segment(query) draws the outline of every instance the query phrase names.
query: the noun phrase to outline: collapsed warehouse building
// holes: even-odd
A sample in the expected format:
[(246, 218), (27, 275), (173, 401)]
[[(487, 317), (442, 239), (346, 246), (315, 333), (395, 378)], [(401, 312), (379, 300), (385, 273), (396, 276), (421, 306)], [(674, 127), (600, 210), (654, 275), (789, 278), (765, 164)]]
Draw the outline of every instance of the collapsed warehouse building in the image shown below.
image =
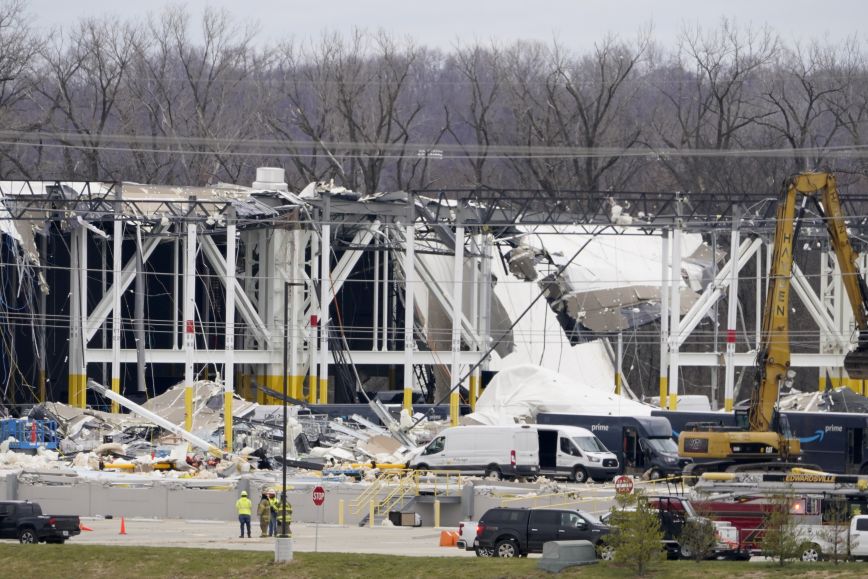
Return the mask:
[[(759, 233), (770, 230), (775, 200), (759, 194), (728, 198), (670, 193), (622, 193), (619, 198), (576, 192), (549, 201), (532, 192), (483, 190), (391, 192), (363, 196), (333, 184), (313, 183), (298, 193), (289, 192), (280, 169), (262, 168), (252, 186), (172, 187), (130, 183), (17, 181), (2, 183), (5, 370), (2, 404), (11, 412), (50, 400), (115, 412), (122, 406), (88, 385), (88, 378), (137, 403), (180, 385), (184, 390), (184, 424), (189, 431), (193, 418), (193, 384), (208, 379), (223, 386), (224, 432), (215, 444), (233, 450), (232, 404), (236, 397), (268, 406), (283, 402), (284, 380), (290, 402), (318, 412), (333, 404), (394, 403), (411, 411), (438, 409), (454, 423), (475, 404), (487, 372), (526, 363), (538, 364), (584, 380), (585, 385), (639, 398), (655, 391), (658, 375), (663, 399), (679, 396), (679, 375), (685, 366), (750, 368), (760, 326), (740, 321), (738, 351), (725, 356), (713, 322), (714, 343), (692, 351), (679, 351), (728, 291), (738, 291), (739, 271), (751, 264), (761, 273), (765, 243)], [(798, 351), (793, 366), (814, 367), (841, 383), (840, 360), (849, 345), (850, 325), (829, 252), (822, 254), (819, 292), (796, 267), (794, 287), (821, 333), (815, 351)], [(652, 322), (660, 325), (656, 360), (647, 365), (640, 388), (630, 388), (622, 368), (625, 333), (634, 337)], [(730, 378), (724, 395), (711, 389), (712, 396), (730, 406), (737, 394)], [(753, 209), (735, 223), (751, 231), (742, 238), (731, 216), (739, 206)], [(708, 238), (719, 230), (731, 236), (729, 252)], [(753, 296), (760, 304), (762, 280), (757, 272)], [(864, 198), (846, 197), (855, 216)], [(804, 237), (821, 239), (822, 229), (807, 227)]]

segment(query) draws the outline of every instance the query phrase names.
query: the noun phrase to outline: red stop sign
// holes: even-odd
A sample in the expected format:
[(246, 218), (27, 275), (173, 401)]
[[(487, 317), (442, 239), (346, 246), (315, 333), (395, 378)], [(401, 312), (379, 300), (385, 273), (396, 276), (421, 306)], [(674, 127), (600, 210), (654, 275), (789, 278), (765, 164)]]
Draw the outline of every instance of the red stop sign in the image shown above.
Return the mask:
[(325, 498), (325, 489), (321, 486), (317, 486), (313, 489), (312, 496), (313, 502), (316, 506), (320, 506), (324, 504)]
[(633, 488), (633, 482), (631, 478), (623, 475), (616, 478), (614, 482), (615, 488), (616, 493), (621, 494), (628, 494), (632, 492)]

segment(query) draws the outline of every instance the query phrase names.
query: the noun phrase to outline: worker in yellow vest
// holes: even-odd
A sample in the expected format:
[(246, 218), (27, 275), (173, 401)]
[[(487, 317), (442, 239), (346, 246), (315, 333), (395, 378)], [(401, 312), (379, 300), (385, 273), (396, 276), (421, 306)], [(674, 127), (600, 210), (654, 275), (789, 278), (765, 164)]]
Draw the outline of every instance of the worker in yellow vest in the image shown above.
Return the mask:
[(240, 497), (236, 502), (236, 510), (237, 510), (240, 527), (240, 538), (244, 538), (245, 526), (247, 533), (247, 537), (251, 539), (251, 523), (252, 503), (249, 499), (246, 491), (242, 491)]
[(292, 519), (292, 506), (286, 498), (286, 494), (282, 492), (282, 498), (276, 503), (276, 523), (278, 536), (284, 536), (284, 528), (286, 532), (285, 536), (292, 537), (290, 526)]

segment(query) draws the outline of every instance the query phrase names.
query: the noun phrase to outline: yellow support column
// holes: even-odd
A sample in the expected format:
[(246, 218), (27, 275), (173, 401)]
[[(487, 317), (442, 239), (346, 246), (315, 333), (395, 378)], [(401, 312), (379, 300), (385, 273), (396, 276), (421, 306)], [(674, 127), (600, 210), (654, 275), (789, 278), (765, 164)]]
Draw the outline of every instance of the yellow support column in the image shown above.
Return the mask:
[(86, 376), (79, 374), (70, 374), (68, 379), (69, 399), (69, 404), (74, 407), (81, 408), (85, 408), (86, 402)]
[[(111, 382), (111, 391), (119, 395), (120, 391), (120, 378), (113, 378)], [(118, 402), (113, 400), (111, 406), (111, 413), (120, 413), (120, 407)]]
[(233, 450), (233, 423), (232, 406), (233, 396), (231, 392), (227, 391), (224, 394), (224, 432), (226, 451), (231, 453)]
[(280, 375), (268, 375), (266, 382), (267, 388), (272, 392), (281, 394), (280, 396), (268, 393), (265, 396), (266, 404), (273, 405), (282, 405), (283, 383), (283, 377)]
[(469, 377), (469, 403), (471, 411), (475, 411), (476, 404), (479, 393), (479, 387), (480, 377), (476, 372)]
[(659, 376), (659, 393), (660, 403), (661, 409), (667, 409), (668, 391), (668, 376)]
[(311, 374), (308, 381), (308, 404), (316, 404), (317, 400), (317, 392), (319, 381), (318, 376)]
[(291, 392), (290, 395), (294, 398), (302, 401), (304, 396), (303, 391), (303, 384), (304, 376), (290, 376), (290, 388)]
[(372, 528), (375, 526), (375, 502), (372, 498), (369, 502), (369, 527)]
[(669, 410), (677, 410), (677, 395), (675, 394), (670, 394), (669, 399)]
[(403, 391), (403, 401), (402, 408), (412, 415), (413, 410), (412, 409), (412, 388), (405, 387)]
[(69, 373), (68, 376), (68, 403), (70, 406), (77, 407), (77, 403), (78, 399), (77, 394), (77, 386), (78, 382), (77, 375)]
[(615, 377), (615, 394), (617, 395), (621, 395), (621, 373), (617, 371), (616, 370)]
[(193, 388), (189, 386), (185, 388), (184, 398), (185, 406), (185, 430), (192, 433), (193, 425)]
[(458, 426), (460, 413), (460, 406), (459, 408), (460, 399), (458, 390), (456, 389), (450, 393), (450, 422), (452, 426)]
[(345, 499), (339, 499), (338, 506), (338, 525), (343, 526), (345, 523)]
[[(263, 389), (257, 386), (256, 397), (255, 401), (261, 404), (266, 404), (266, 399), (265, 394)], [(266, 375), (257, 375), (256, 382), (258, 386), (266, 384)]]
[(433, 505), (434, 509), (434, 527), (439, 529), (441, 521), (441, 505), (439, 500), (435, 500)]
[(319, 404), (328, 404), (328, 379), (320, 379), (319, 394)]

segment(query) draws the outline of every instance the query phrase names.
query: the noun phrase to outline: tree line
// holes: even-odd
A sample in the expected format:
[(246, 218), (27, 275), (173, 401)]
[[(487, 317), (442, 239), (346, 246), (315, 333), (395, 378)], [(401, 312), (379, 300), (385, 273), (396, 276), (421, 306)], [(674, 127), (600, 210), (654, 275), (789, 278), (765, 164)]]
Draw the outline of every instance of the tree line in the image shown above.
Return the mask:
[(796, 170), (828, 166), (852, 182), (865, 174), (866, 164), (859, 153), (868, 134), (868, 66), (862, 44), (855, 38), (785, 44), (777, 31), (721, 21), (709, 27), (686, 27), (664, 46), (647, 30), (627, 39), (602, 34), (591, 51), (576, 53), (560, 42), (460, 43), (447, 50), (435, 50), (383, 32), (324, 33), (314, 39), (262, 44), (255, 27), (224, 11), (208, 10), (195, 18), (181, 8), (168, 9), (139, 22), (108, 17), (83, 19), (49, 35), (38, 33), (23, 0), (6, 0), (0, 12), (0, 178), (115, 180), (192, 185), (221, 181), (250, 183), (256, 166), (285, 166), (290, 187), (298, 190), (311, 181), (331, 181), (361, 192), (407, 189), (486, 187), (535, 189), (555, 195), (558, 191), (668, 190), (714, 192), (776, 191), (781, 178)]

